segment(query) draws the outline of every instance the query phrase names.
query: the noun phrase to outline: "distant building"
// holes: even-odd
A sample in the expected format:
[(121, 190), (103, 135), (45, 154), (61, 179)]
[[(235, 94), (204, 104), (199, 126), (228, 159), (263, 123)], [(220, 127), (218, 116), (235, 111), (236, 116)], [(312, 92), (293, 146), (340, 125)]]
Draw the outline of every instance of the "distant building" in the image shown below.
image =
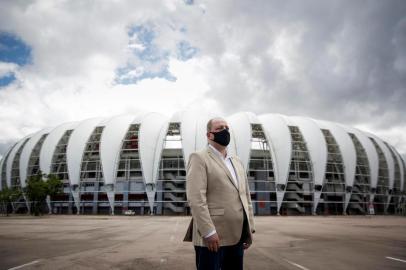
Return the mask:
[[(185, 111), (176, 113), (169, 119), (158, 113), (141, 113), (134, 115), (121, 115), (106, 119), (94, 118), (45, 129), (21, 139), (9, 150), (0, 163), (0, 188), (9, 187), (24, 188), (28, 177), (40, 172), (59, 176), (64, 181), (64, 194), (55, 198), (49, 203), (54, 213), (108, 214), (122, 214), (129, 209), (138, 214), (189, 215), (185, 192), (186, 174), (185, 166), (191, 153), (206, 146), (206, 122), (214, 116)], [(238, 155), (246, 168), (255, 215), (340, 214), (365, 214), (373, 209), (376, 214), (405, 214), (405, 163), (395, 148), (374, 135), (344, 125), (302, 117), (292, 117), (276, 114), (256, 115), (252, 113), (241, 112), (226, 118), (230, 126), (232, 136), (229, 151)], [(22, 196), (14, 205), (14, 212), (26, 212), (28, 204)]]

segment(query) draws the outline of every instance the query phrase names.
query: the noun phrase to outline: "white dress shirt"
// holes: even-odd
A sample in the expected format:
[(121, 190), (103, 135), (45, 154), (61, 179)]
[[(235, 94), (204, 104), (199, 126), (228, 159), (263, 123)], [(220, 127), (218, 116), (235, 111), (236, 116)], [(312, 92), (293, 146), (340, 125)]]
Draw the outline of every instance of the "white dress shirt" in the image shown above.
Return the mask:
[(234, 167), (232, 164), (231, 160), (231, 156), (229, 154), (227, 150), (226, 152), (226, 156), (225, 158), (221, 152), (220, 152), (214, 147), (210, 144), (209, 145), (209, 146), (213, 151), (224, 163), (228, 169), (236, 186), (238, 187), (238, 181)]
[[(237, 188), (238, 186), (238, 179), (236, 175), (236, 173), (231, 161), (231, 157), (228, 152), (227, 150), (226, 152), (226, 156), (225, 158), (221, 152), (220, 152), (214, 147), (210, 144), (209, 145), (209, 146), (213, 151), (224, 163), (229, 171), (235, 184)], [(207, 238), (215, 234), (217, 230), (213, 230), (205, 236), (203, 237), (206, 238)]]

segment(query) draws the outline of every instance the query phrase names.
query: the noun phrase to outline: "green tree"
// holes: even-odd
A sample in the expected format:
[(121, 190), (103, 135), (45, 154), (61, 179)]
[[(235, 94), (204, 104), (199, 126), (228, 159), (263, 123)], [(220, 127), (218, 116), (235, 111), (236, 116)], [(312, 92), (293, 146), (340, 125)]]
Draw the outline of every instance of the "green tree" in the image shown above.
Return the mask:
[[(52, 202), (54, 197), (57, 195), (62, 193), (63, 191), (63, 184), (61, 180), (55, 175), (51, 174), (50, 173), (47, 177), (47, 182), (46, 180), (47, 188), (47, 195), (51, 196), (50, 197), (51, 202)], [(51, 209), (50, 210), (51, 212)]]
[(51, 174), (50, 173), (47, 177), (47, 182), (46, 180), (48, 191), (47, 189), (47, 194), (51, 196), (52, 197), (61, 193), (63, 189), (63, 184), (61, 180), (55, 175)]
[(0, 201), (2, 209), (3, 209), (2, 212), (6, 212), (5, 213), (7, 217), (9, 215), (8, 208), (9, 205), (16, 200), (22, 195), (21, 190), (17, 189), (11, 189), (7, 187), (4, 187), (0, 192)]
[(26, 189), (25, 187), (25, 192), (28, 198), (31, 202), (31, 213), (37, 216), (41, 214), (45, 204), (48, 194), (51, 198), (61, 193), (63, 188), (63, 184), (61, 180), (56, 176), (52, 174), (48, 175), (44, 174), (40, 171), (37, 175), (32, 176), (28, 179)]
[(25, 189), (25, 192), (28, 198), (31, 203), (31, 213), (32, 213), (36, 216), (37, 216), (42, 212), (41, 209), (46, 201), (46, 197), (48, 192), (48, 188), (46, 183), (43, 179), (43, 174), (39, 173), (28, 178), (27, 185)]

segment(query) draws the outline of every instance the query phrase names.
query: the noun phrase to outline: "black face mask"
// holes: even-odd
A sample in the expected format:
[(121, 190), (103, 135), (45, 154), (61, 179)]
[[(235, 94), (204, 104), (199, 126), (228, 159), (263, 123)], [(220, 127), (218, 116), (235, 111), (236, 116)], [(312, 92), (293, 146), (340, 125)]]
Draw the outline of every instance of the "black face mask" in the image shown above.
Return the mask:
[(209, 132), (211, 133), (215, 136), (214, 137), (213, 141), (223, 146), (227, 146), (229, 144), (230, 140), (230, 134), (228, 130), (226, 129), (224, 129), (218, 132)]

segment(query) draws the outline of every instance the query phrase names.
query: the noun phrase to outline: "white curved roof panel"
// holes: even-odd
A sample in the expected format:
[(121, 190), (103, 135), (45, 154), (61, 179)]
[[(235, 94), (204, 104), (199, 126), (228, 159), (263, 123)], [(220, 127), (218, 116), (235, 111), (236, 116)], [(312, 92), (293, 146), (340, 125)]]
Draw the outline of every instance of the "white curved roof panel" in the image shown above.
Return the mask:
[[(276, 184), (285, 185), (285, 188), (287, 183), (290, 169), (291, 156), (292, 152), (292, 143), (290, 131), (285, 118), (280, 115), (276, 114), (265, 114), (258, 117), (261, 122), (264, 131), (266, 135), (267, 140), (270, 146), (273, 162), (275, 180)], [(285, 192), (285, 189), (279, 191), (278, 185), (276, 188), (277, 202), (277, 212), (279, 213), (282, 203)]]
[(21, 154), (20, 159), (19, 167), (20, 171), (20, 179), (22, 187), (26, 186), (27, 171), (30, 157), (33, 150), (33, 149), (36, 145), (43, 135), (47, 134), (54, 128), (46, 128), (39, 131), (32, 136), (25, 145)]
[(368, 138), (366, 134), (359, 130), (351, 127), (349, 126), (338, 124), (340, 126), (346, 131), (355, 135), (364, 149), (366, 153), (368, 160), (370, 172), (370, 187), (372, 188), (376, 188), (378, 179), (379, 166), (378, 155), (376, 151), (375, 147), (369, 138)]
[(172, 116), (170, 118), (169, 122), (176, 122), (180, 123), (182, 121), (182, 117), (185, 112), (184, 110), (180, 110), (182, 111), (178, 111), (172, 114)]
[[(224, 118), (228, 124), (229, 125), (230, 139), (229, 145), (227, 146), (227, 150), (228, 154), (232, 156), (236, 156), (237, 154), (237, 149), (235, 137), (235, 132), (232, 125), (230, 125), (230, 124), (225, 117)], [(207, 139), (206, 137), (206, 141), (207, 143)]]
[(193, 110), (183, 111), (180, 116), (181, 122), (181, 133), (183, 153), (185, 164), (187, 164), (189, 159), (190, 154), (196, 151), (200, 150), (205, 147), (207, 143), (206, 130), (206, 125), (208, 120), (215, 116), (205, 112), (201, 112)]
[[(314, 121), (308, 118), (293, 116), (294, 117), (289, 117), (299, 128), (303, 136), (307, 146), (309, 152), (310, 158), (312, 164), (313, 172), (314, 185), (321, 185), (322, 187), (325, 178), (325, 174), (327, 161), (327, 149), (325, 139), (320, 129)], [(313, 213), (315, 213), (318, 205), (321, 194), (321, 190), (315, 190), (313, 196)]]
[(180, 128), (182, 144), (183, 154), (185, 164), (188, 164), (189, 156), (192, 153), (196, 151), (196, 147), (197, 121), (199, 115), (198, 112), (194, 111), (187, 111), (189, 112), (184, 111), (180, 116), (181, 122)]
[(310, 156), (312, 162), (314, 177), (314, 185), (322, 185), (325, 175), (327, 159), (327, 149), (325, 140), (323, 135), (320, 129), (312, 119), (302, 117), (295, 116), (289, 117), (299, 128), (305, 140)]
[(164, 143), (164, 136), (168, 123), (168, 119), (161, 114), (157, 113), (149, 113), (143, 117), (140, 128), (140, 137), (139, 135), (140, 143), (140, 154), (142, 167), (144, 178), (145, 184), (155, 184), (157, 179), (157, 175), (159, 167), (160, 158)]
[[(315, 120), (320, 127), (320, 128), (329, 130), (334, 138), (339, 147), (339, 148), (341, 154), (344, 167), (344, 174), (345, 182), (346, 186), (353, 186), (355, 180), (356, 164), (356, 150), (351, 138), (349, 134), (341, 127), (333, 123), (327, 121)], [(344, 208), (344, 212), (345, 212), (349, 204), (351, 197), (351, 192), (346, 191), (345, 196)]]
[[(9, 157), (7, 161), (7, 169), (6, 174), (7, 186), (10, 187), (11, 185), (11, 175), (12, 165), (16, 154), (20, 148), (33, 134), (30, 134), (19, 141), (15, 146), (10, 153)], [(20, 161), (21, 159), (21, 154), (20, 156)]]
[(315, 120), (315, 121), (319, 126), (320, 128), (329, 130), (336, 141), (340, 149), (344, 166), (344, 170), (346, 186), (353, 186), (354, 181), (355, 177), (356, 167), (356, 152), (355, 147), (348, 133), (341, 127), (333, 123), (327, 121)]
[(400, 191), (402, 191), (404, 187), (405, 176), (404, 173), (405, 169), (400, 155), (393, 146), (388, 144), (391, 148), (394, 154), (399, 167), (400, 173)]
[(284, 117), (277, 114), (265, 114), (258, 117), (268, 138), (267, 138), (273, 153), (274, 172), (275, 178), (276, 183), (285, 185), (287, 184), (290, 167), (291, 156), (292, 150), (292, 143), (290, 131)]
[(43, 143), (40, 153), (40, 168), (43, 173), (48, 174), (50, 173), (52, 160), (55, 149), (60, 140), (67, 130), (69, 130), (73, 129), (77, 126), (79, 122), (69, 122), (58, 126), (51, 131), (49, 133), (47, 137)]
[(250, 113), (244, 112), (240, 112), (242, 113), (237, 113), (230, 116), (226, 118), (226, 120), (232, 129), (230, 134), (233, 138), (235, 142), (236, 150), (236, 154), (241, 160), (246, 171), (248, 170), (248, 165), (250, 156), (251, 146), (251, 136), (252, 138), (251, 129), (251, 120), (255, 120), (255, 123), (259, 123), (259, 120)]
[(386, 160), (388, 168), (389, 184), (389, 188), (392, 189), (394, 184), (394, 180), (395, 168), (394, 161), (390, 151), (383, 141), (378, 137), (373, 134), (369, 133), (367, 133), (369, 137), (375, 138), (374, 139), (381, 149), (384, 154), (384, 156)]
[(402, 183), (403, 185), (402, 191), (405, 192), (406, 190), (406, 164), (402, 156), (399, 154), (400, 157), (403, 165), (403, 169), (404, 173), (403, 172), (404, 178)]
[(70, 137), (69, 142), (67, 149), (67, 161), (69, 177), (71, 185), (78, 185), (80, 181), (80, 175), (81, 165), (83, 154), (86, 144), (94, 129), (102, 122), (103, 118), (98, 117), (85, 120), (79, 123), (76, 127), (72, 133)]
[[(1, 160), (0, 163), (0, 191), (1, 191), (3, 186), (2, 183), (2, 169), (3, 165), (6, 155), (6, 153)], [(9, 149), (8, 152), (12, 150), (10, 149)]]
[(277, 114), (281, 117), (284, 118), (285, 121), (288, 126), (296, 126), (296, 123), (288, 116), (280, 114)]
[(2, 191), (3, 187), (2, 180), (2, 176), (1, 169), (4, 162), (4, 158), (5, 160), (4, 156), (0, 162), (0, 191)]
[[(9, 157), (10, 153), (16, 145), (18, 143), (15, 143), (9, 148), (3, 157), (0, 163), (0, 190), (2, 190), (2, 186), (3, 180), (2, 178), (3, 174), (3, 164), (5, 167), (6, 173), (7, 175), (7, 161)], [(4, 179), (5, 182), (6, 180), (6, 186), (7, 184), (7, 179)]]
[(131, 115), (121, 115), (112, 118), (107, 121), (101, 136), (100, 143), (100, 156), (105, 184), (113, 184), (115, 183), (117, 167), (118, 166), (119, 158), (120, 153), (124, 138), (131, 124), (137, 116)]

